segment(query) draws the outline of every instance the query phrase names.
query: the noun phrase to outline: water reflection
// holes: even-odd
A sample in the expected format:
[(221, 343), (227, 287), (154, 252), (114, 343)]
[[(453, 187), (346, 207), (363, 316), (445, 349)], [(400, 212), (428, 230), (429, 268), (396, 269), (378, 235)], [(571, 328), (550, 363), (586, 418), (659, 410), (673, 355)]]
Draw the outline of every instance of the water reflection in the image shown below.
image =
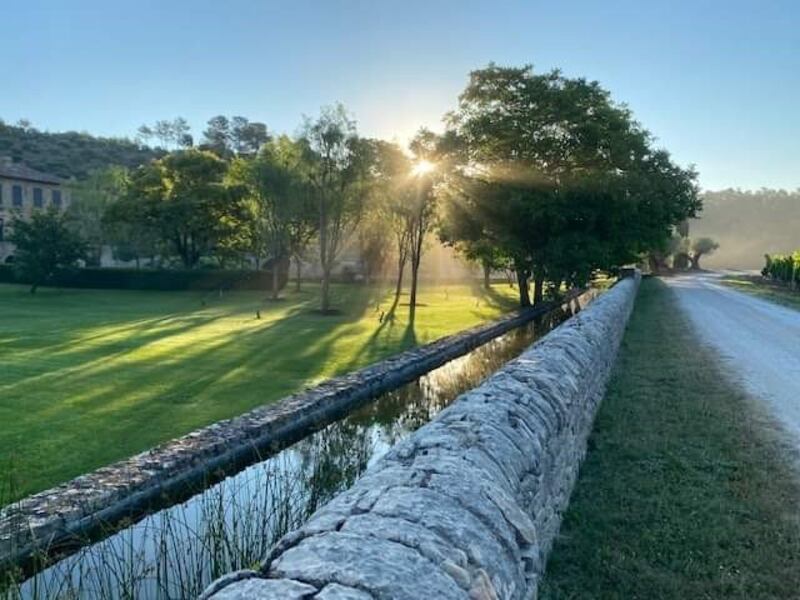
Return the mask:
[(591, 299), (595, 292), (591, 292), (524, 327), (510, 332), (396, 390), (390, 392), (332, 424), (285, 449), (217, 483), (184, 502), (155, 513), (61, 560), (19, 585), (10, 584), (0, 595), (6, 598), (132, 598), (174, 599), (195, 597), (214, 579), (233, 570), (254, 567), (280, 537), (303, 524), (317, 508), (348, 487), (395, 443), (413, 432), (465, 391), (472, 388)]

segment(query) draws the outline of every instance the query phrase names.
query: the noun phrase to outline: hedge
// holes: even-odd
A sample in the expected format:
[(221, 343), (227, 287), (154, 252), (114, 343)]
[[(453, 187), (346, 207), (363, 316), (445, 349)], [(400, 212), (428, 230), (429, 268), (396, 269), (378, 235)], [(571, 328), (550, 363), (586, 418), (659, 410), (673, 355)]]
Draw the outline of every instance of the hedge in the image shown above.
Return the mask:
[[(204, 291), (219, 290), (270, 290), (272, 286), (272, 268), (258, 271), (250, 270), (165, 270), (118, 268), (81, 268), (60, 271), (44, 285), (71, 288), (83, 288), (174, 291), (195, 290)], [(0, 283), (10, 283), (31, 284), (32, 282), (21, 276), (9, 265), (0, 265)], [(282, 289), (286, 284), (288, 277), (288, 271), (282, 268), (279, 277), (279, 285)]]
[(797, 285), (800, 280), (800, 249), (789, 255), (773, 254), (775, 255), (765, 255), (766, 264), (762, 271), (762, 275), (771, 279), (793, 285)]

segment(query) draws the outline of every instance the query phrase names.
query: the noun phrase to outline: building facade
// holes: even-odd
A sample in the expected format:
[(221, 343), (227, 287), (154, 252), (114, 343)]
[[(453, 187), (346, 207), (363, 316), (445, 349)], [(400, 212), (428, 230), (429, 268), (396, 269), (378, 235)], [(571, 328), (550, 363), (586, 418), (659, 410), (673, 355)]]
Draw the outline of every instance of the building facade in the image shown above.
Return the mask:
[(13, 261), (15, 247), (9, 240), (13, 231), (13, 223), (15, 219), (28, 219), (34, 211), (47, 209), (51, 206), (63, 211), (68, 207), (70, 201), (69, 192), (65, 187), (63, 180), (53, 175), (43, 173), (7, 158), (0, 158), (0, 263), (9, 263)]

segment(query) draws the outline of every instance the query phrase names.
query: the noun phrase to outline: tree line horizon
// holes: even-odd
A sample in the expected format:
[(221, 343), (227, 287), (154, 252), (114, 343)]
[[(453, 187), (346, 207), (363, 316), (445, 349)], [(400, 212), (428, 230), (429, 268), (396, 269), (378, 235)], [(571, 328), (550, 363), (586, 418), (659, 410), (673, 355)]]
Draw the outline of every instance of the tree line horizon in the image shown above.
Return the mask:
[(419, 270), (428, 240), (435, 237), (485, 270), (508, 269), (515, 274), (521, 307), (537, 304), (567, 288), (585, 285), (596, 270), (611, 271), (667, 249), (678, 227), (702, 210), (695, 169), (678, 166), (631, 114), (595, 81), (566, 77), (558, 70), (537, 74), (531, 66), (502, 67), (492, 63), (472, 72), (454, 110), (445, 115), (442, 134), (421, 128), (406, 149), (393, 142), (359, 136), (354, 119), (341, 104), (324, 107), (316, 117), (305, 117), (298, 135), (271, 135), (266, 125), (239, 117), (210, 119), (201, 144), (196, 147), (183, 118), (141, 127), (139, 136), (161, 140), (163, 155), (134, 169), (111, 166), (75, 184), (74, 203), (65, 215), (42, 213), (18, 228), (18, 269), (35, 270), (26, 257), (24, 232), (51, 220), (50, 235), (70, 238), (64, 252), (39, 269), (37, 277), (44, 282), (57, 267), (76, 263), (89, 246), (112, 245), (120, 258), (174, 256), (188, 269), (211, 257), (223, 267), (254, 260), (256, 266), (273, 265), (273, 297), (278, 297), (277, 266), (299, 258), (314, 244), (321, 271), (320, 311), (331, 312), (330, 279), (346, 241), (356, 239), (366, 271), (394, 261), (398, 299), (407, 265), (410, 273), (410, 318), (414, 318)]

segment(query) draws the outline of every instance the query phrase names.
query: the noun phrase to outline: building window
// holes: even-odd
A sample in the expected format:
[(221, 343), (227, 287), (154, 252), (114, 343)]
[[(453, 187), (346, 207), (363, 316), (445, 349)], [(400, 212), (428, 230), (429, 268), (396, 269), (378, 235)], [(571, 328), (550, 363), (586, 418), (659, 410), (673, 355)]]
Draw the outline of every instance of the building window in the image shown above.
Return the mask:
[(52, 190), (52, 195), (51, 199), (52, 201), (52, 205), (59, 208), (62, 206), (62, 202), (61, 191), (59, 190)]
[(34, 207), (38, 208), (42, 208), (43, 204), (43, 190), (40, 188), (33, 188), (33, 203)]
[(12, 188), (12, 203), (14, 207), (23, 207), (23, 190), (22, 186), (18, 185), (14, 185)]
[(1, 216), (0, 219), (0, 242), (4, 242), (4, 220)]

